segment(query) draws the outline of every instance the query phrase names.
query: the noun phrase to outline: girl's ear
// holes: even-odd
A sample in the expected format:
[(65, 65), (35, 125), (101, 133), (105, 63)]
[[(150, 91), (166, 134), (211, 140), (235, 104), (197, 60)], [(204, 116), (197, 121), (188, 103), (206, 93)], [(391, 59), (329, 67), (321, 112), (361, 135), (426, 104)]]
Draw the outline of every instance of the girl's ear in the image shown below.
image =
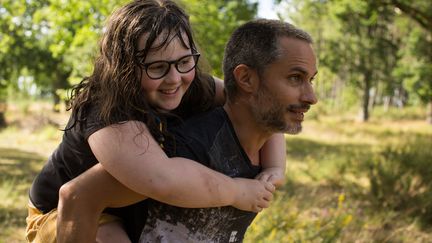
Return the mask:
[(259, 80), (258, 77), (257, 73), (255, 70), (244, 64), (237, 65), (233, 72), (236, 82), (240, 92), (251, 93), (252, 93), (257, 89)]

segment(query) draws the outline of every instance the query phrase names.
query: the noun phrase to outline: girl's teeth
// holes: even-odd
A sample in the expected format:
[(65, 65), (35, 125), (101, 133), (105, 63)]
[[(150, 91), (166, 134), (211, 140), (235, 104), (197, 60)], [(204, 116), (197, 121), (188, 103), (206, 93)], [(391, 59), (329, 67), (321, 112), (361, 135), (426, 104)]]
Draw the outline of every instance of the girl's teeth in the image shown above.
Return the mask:
[(171, 90), (162, 90), (161, 92), (165, 94), (171, 94), (175, 93), (177, 89), (173, 89)]

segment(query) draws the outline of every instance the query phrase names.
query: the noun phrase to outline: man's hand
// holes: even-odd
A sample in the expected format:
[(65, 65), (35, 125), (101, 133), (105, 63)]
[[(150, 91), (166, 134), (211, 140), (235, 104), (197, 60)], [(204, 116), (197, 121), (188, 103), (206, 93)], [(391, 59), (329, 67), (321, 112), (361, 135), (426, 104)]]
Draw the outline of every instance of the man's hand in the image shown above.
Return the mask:
[(275, 186), (275, 187), (279, 187), (283, 185), (285, 181), (285, 177), (284, 170), (283, 168), (275, 167), (265, 168), (260, 174), (257, 175), (255, 179), (266, 182), (268, 182)]

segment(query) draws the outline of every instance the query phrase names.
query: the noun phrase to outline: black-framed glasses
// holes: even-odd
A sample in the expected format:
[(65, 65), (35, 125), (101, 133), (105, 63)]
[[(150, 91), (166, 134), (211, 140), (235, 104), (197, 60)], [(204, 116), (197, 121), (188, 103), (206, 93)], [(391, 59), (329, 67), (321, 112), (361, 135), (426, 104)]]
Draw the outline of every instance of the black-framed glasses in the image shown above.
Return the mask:
[(189, 72), (195, 68), (198, 62), (201, 53), (193, 53), (195, 54), (190, 54), (182, 57), (177, 60), (171, 61), (158, 61), (147, 63), (139, 63), (144, 69), (148, 77), (152, 79), (159, 79), (165, 76), (170, 70), (172, 63), (178, 72), (183, 74)]

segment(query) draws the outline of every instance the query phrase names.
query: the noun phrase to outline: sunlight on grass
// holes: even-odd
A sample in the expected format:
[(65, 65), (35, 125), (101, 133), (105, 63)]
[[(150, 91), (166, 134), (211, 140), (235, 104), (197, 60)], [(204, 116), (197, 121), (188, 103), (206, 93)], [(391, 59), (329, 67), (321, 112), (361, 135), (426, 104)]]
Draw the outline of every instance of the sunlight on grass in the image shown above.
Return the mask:
[(27, 215), (28, 190), (33, 179), (61, 139), (62, 133), (59, 129), (60, 125), (66, 120), (68, 114), (54, 114), (46, 111), (47, 106), (34, 104), (28, 106), (22, 104), (18, 107), (11, 106), (8, 111), (7, 116), (7, 120), (9, 124), (7, 128), (0, 130), (0, 197), (2, 200), (0, 202), (0, 243), (19, 242), (24, 242), (25, 222), (25, 218)]
[(0, 183), (0, 198), (2, 198), (2, 200), (0, 200), (0, 207), (6, 208), (15, 206), (18, 198), (19, 198), (20, 191), (15, 189), (16, 184), (18, 183), (14, 180), (9, 180), (1, 182)]
[(9, 148), (17, 148), (37, 153), (45, 156), (49, 156), (52, 152), (54, 147), (58, 144), (61, 139), (62, 133), (59, 128), (52, 126), (46, 126), (33, 130), (21, 129), (18, 127), (13, 125), (3, 129), (0, 133), (0, 147)]
[[(313, 242), (400, 242), (415, 243), (432, 242), (432, 170), (430, 164), (432, 156), (432, 127), (421, 120), (404, 120), (398, 112), (398, 119), (393, 120), (383, 114), (378, 118), (374, 118), (368, 123), (362, 123), (349, 116), (316, 116), (317, 120), (307, 120), (304, 124), (304, 131), (298, 135), (286, 135), (287, 155), (287, 182), (277, 192), (270, 208), (260, 213), (247, 232), (245, 242)], [(62, 133), (59, 129), (65, 124), (68, 114), (55, 114), (51, 117), (45, 118), (30, 106), (25, 108), (25, 114), (16, 113), (8, 118), (11, 125), (7, 128), (0, 131), (0, 218), (0, 242), (23, 242), (26, 212), (27, 194), (32, 180), (60, 141)], [(407, 117), (417, 117), (415, 112)]]
[[(406, 209), (388, 207), (395, 201), (385, 202), (380, 207), (380, 200), (388, 198), (402, 199), (407, 196), (400, 195), (402, 186), (411, 185), (405, 190), (417, 190), (412, 192), (424, 199), (423, 210), (427, 210), (432, 198), (432, 191), (423, 180), (432, 181), (432, 172), (429, 179), (420, 179), (411, 169), (418, 168), (428, 174), (428, 166), (422, 165), (421, 161), (430, 163), (432, 156), (422, 151), (432, 147), (432, 127), (423, 121), (398, 120), (400, 121), (378, 120), (367, 123), (362, 123), (339, 117), (319, 117), (319, 120), (305, 121), (303, 133), (295, 136), (286, 135), (287, 153), (287, 185), (278, 191), (271, 207), (260, 214), (248, 232), (245, 242), (432, 242), (432, 232), (423, 230), (424, 225), (418, 215), (409, 214), (411, 210), (416, 210), (420, 207), (405, 203)], [(380, 165), (388, 162), (388, 167), (380, 169), (385, 173), (386, 168), (399, 168), (398, 174), (394, 174), (394, 184), (389, 184), (386, 178), (381, 176), (375, 177), (370, 174), (370, 168), (381, 168), (368, 162), (372, 160), (378, 161), (377, 157), (383, 159)], [(403, 169), (394, 161), (405, 157), (413, 163)], [(380, 198), (373, 198), (374, 179), (379, 181)], [(397, 184), (403, 171), (407, 173), (404, 185)], [(389, 148), (394, 148), (395, 144), (401, 147), (389, 151)], [(402, 147), (404, 152), (399, 152)]]

